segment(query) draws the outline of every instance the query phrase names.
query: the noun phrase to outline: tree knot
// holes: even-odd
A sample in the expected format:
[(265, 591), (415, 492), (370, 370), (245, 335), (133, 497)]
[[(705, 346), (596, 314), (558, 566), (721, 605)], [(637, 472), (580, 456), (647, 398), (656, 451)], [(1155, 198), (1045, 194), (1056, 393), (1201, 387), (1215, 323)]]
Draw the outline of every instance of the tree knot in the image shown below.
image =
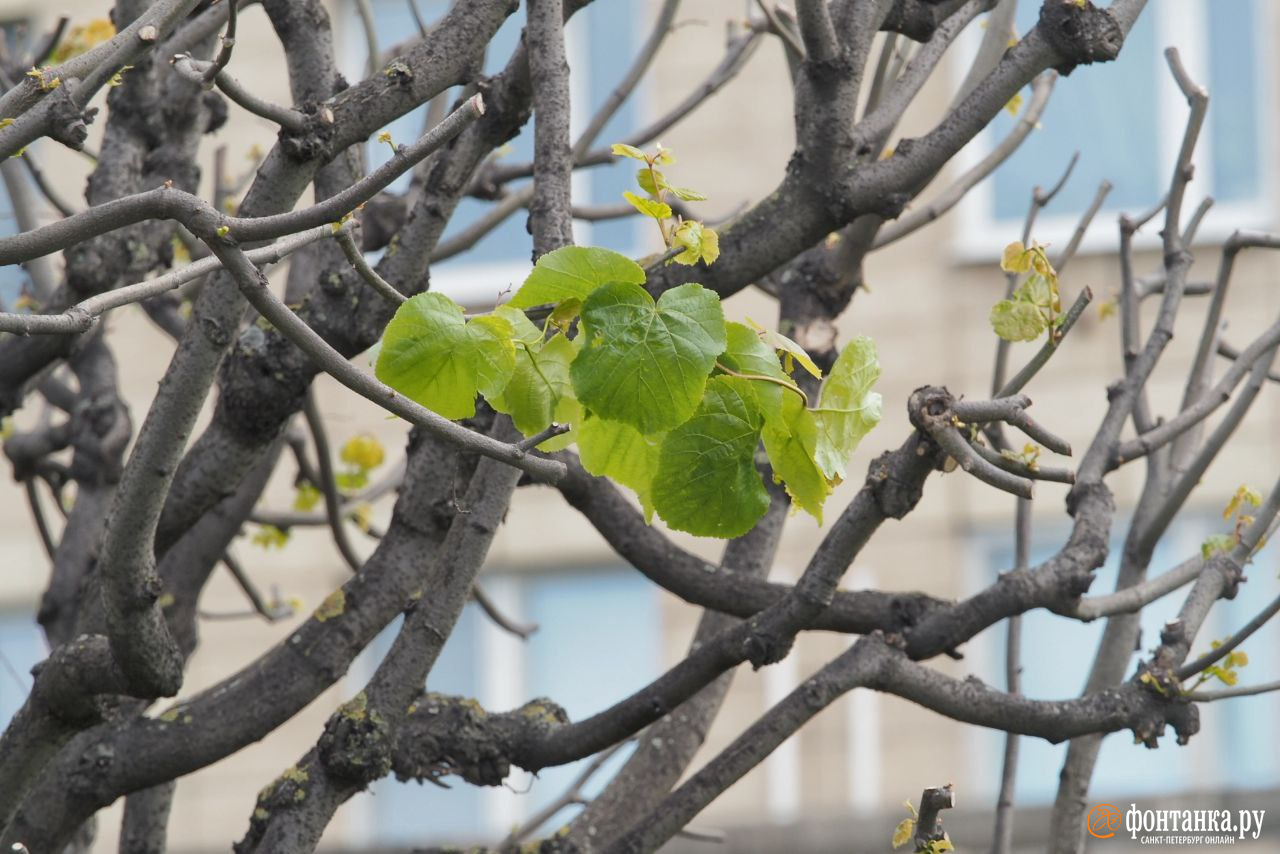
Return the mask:
[(1091, 2), (1074, 0), (1045, 0), (1041, 8), (1039, 25), (1047, 41), (1064, 61), (1055, 68), (1064, 75), (1069, 74), (1077, 65), (1111, 61), (1117, 58), (1125, 37), (1118, 23), (1107, 9), (1100, 9)]

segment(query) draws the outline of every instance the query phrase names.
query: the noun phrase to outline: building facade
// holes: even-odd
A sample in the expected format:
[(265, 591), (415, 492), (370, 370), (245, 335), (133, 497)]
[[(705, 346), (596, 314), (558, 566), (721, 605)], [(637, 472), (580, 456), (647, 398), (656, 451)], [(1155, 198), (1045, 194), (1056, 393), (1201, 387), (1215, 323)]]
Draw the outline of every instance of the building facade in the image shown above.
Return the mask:
[[(1089, 286), (1101, 303), (1118, 291), (1116, 215), (1148, 208), (1162, 195), (1186, 118), (1160, 52), (1172, 43), (1213, 96), (1192, 193), (1218, 199), (1199, 234), (1191, 280), (1213, 278), (1221, 240), (1235, 229), (1277, 227), (1275, 40), (1280, 22), (1265, 0), (1166, 0), (1151, 4), (1116, 65), (1083, 68), (1057, 82), (1050, 104), (1024, 148), (945, 218), (871, 256), (866, 283), (839, 324), (842, 337), (873, 335), (883, 364), (884, 420), (863, 442), (829, 508), (849, 501), (869, 460), (907, 435), (906, 400), (912, 388), (933, 383), (977, 399), (988, 395), (995, 342), (986, 315), (1004, 290), (998, 252), (1019, 235), (1033, 186), (1053, 184), (1076, 149), (1081, 155), (1071, 181), (1038, 222), (1036, 240), (1062, 247), (1103, 178), (1115, 187), (1063, 278), (1064, 300)], [(559, 700), (575, 718), (589, 715), (641, 686), (683, 655), (699, 613), (632, 571), (552, 489), (521, 488), (482, 577), (487, 590), (509, 613), (540, 628), (527, 642), (513, 637), (469, 609), (428, 684), (502, 710), (542, 694)], [(818, 717), (696, 819), (695, 827), (726, 831), (732, 851), (771, 851), (799, 839), (814, 851), (884, 850), (903, 802), (930, 785), (953, 781), (961, 794), (951, 836), (986, 841), (999, 778), (1002, 736), (952, 722), (897, 698), (855, 691)], [(958, 473), (933, 477), (916, 512), (881, 529), (845, 579), (846, 587), (912, 590), (959, 598), (984, 586), (1012, 564), (1013, 499)], [(728, 215), (773, 189), (792, 151), (790, 86), (781, 45), (767, 38), (734, 81), (661, 139), (681, 156), (677, 173), (710, 197), (701, 207), (712, 218)], [(1145, 752), (1120, 733), (1107, 739), (1092, 791), (1125, 804), (1200, 803), (1234, 789), (1280, 815), (1280, 761), (1256, 747), (1280, 712), (1280, 697), (1266, 695), (1203, 708), (1204, 730), (1190, 745)], [(558, 794), (576, 772), (571, 765), (487, 791), (382, 782), (341, 809), (322, 843), (332, 850), (398, 850), (439, 840), (493, 842)], [(286, 548), (268, 551), (251, 544), (252, 525), (235, 545), (262, 589), (304, 602), (301, 615), (275, 623), (222, 617), (246, 610), (242, 595), (229, 575), (216, 573), (202, 602), (201, 645), (190, 663), (184, 696), (226, 678), (283, 637), (348, 573), (323, 529), (295, 529)], [(268, 738), (179, 782), (169, 836), (173, 851), (221, 850), (244, 831), (258, 789), (311, 747), (332, 709), (360, 689), (391, 636), (384, 633), (337, 686)], [(47, 562), (26, 510), (21, 485), (5, 482), (0, 491), (0, 648), (12, 672), (0, 674), (0, 723), (20, 705), (27, 668), (45, 654), (32, 617), (47, 577)], [(1091, 309), (1030, 388), (1036, 418), (1081, 448), (1093, 433), (1106, 406), (1106, 385), (1122, 372), (1118, 323)], [(1237, 436), (1205, 476), (1186, 523), (1167, 537), (1152, 566), (1157, 572), (1194, 554), (1238, 483), (1267, 487), (1280, 467), (1280, 397), (1267, 388)], [(751, 11), (741, 0), (687, 2), (647, 82), (601, 138), (610, 141), (677, 103), (720, 61), (725, 24)], [(598, 0), (568, 26), (577, 126), (612, 90), (646, 35), (659, 3)], [(756, 717), (851, 642), (844, 636), (811, 634), (780, 665), (739, 673), (698, 763), (714, 755)], [(1025, 692), (1032, 697), (1064, 698), (1080, 692), (1101, 627), (1036, 613), (1025, 620)], [(524, 276), (530, 251), (521, 213), (468, 254), (438, 267), (432, 281), (461, 300), (481, 305)], [(131, 306), (108, 319), (134, 421), (140, 421), (164, 368), (171, 343)], [(1228, 308), (1229, 340), (1244, 343), (1272, 321), (1280, 258), (1260, 252), (1241, 256)], [(1024, 741), (1018, 791), (1020, 841), (1037, 851), (1065, 747)], [(269, 100), (288, 101), (285, 69), (261, 8), (244, 11), (232, 70)], [(319, 404), (337, 441), (364, 432), (375, 434), (394, 458), (404, 443), (405, 426), (323, 377)], [(977, 32), (957, 46), (903, 121), (902, 137), (928, 129), (949, 105), (976, 44)], [(1191, 300), (1151, 389), (1156, 412), (1176, 407), (1205, 307)], [(1205, 637), (1226, 635), (1277, 593), (1275, 548), (1260, 555), (1241, 596), (1217, 610)], [(60, 12), (79, 22), (106, 14), (105, 0), (0, 0), (0, 21), (42, 33)], [(936, 663), (947, 672), (1003, 685), (1003, 629), (995, 626), (966, 646), (964, 660)], [(215, 138), (246, 170), (274, 140), (273, 126), (232, 107), (232, 121)], [(1033, 558), (1059, 549), (1067, 532), (1063, 486), (1044, 482), (1035, 501)], [(90, 162), (45, 140), (31, 149), (66, 198), (81, 199)], [(808, 516), (791, 517), (772, 576), (783, 581), (799, 574), (823, 532)], [(637, 255), (654, 250), (654, 239), (631, 220), (581, 225), (578, 240)], [(338, 48), (352, 80), (361, 76), (367, 44), (353, 3), (330, 0)], [(626, 169), (598, 169), (577, 180), (575, 196), (586, 205), (616, 202), (630, 177)], [(371, 0), (375, 29), (384, 49), (414, 32), (402, 0)], [(950, 166), (924, 200), (981, 158), (1018, 118), (1004, 115)], [(728, 317), (775, 321), (773, 300), (752, 288), (725, 304)], [(524, 12), (516, 13), (495, 42), (488, 64), (499, 68), (518, 38)], [(1137, 471), (1122, 470), (1113, 481), (1122, 521), (1141, 484)], [(294, 500), (290, 474), (283, 465), (267, 490), (268, 504), (286, 510)], [(1143, 637), (1150, 640), (1180, 600), (1175, 595), (1147, 609)], [(114, 850), (121, 802), (102, 813), (97, 850)], [(1156, 225), (1139, 235), (1139, 273), (1159, 263)], [(1280, 678), (1280, 656), (1256, 654), (1249, 680)], [(398, 142), (416, 135), (423, 119), (416, 113), (388, 128)], [(719, 544), (673, 534), (688, 549), (715, 560)], [(487, 203), (469, 199), (457, 216), (462, 224), (482, 214)], [(1250, 648), (1276, 650), (1280, 631), (1260, 632)], [(1094, 593), (1115, 581), (1114, 561), (1098, 573)], [(444, 0), (418, 0), (427, 19), (441, 14)], [(1023, 2), (1018, 27), (1034, 24), (1037, 4)], [(512, 144), (511, 158), (529, 155), (528, 133)], [(386, 523), (390, 504), (375, 506), (374, 523)], [(1032, 345), (1016, 345), (1014, 362), (1028, 357)]]

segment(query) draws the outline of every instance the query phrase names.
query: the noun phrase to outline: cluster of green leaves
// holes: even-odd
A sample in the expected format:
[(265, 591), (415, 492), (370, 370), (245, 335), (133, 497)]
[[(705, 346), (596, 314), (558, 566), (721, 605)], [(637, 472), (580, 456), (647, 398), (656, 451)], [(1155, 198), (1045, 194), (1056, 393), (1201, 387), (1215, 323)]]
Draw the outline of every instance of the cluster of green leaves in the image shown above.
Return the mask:
[(678, 246), (683, 250), (672, 259), (679, 264), (692, 265), (702, 261), (710, 265), (720, 256), (718, 232), (698, 221), (684, 218), (674, 214), (669, 202), (673, 198), (683, 201), (705, 201), (707, 196), (690, 189), (671, 185), (664, 174), (656, 167), (675, 164), (673, 151), (658, 144), (655, 153), (647, 154), (635, 147), (619, 143), (612, 146), (612, 154), (644, 162), (636, 175), (637, 186), (644, 192), (644, 196), (627, 191), (623, 195), (640, 213), (656, 220), (664, 243), (668, 249)]
[[(450, 420), (473, 416), (477, 394), (510, 417), (525, 436), (536, 436), (554, 423), (571, 424), (571, 430), (538, 446), (549, 451), (577, 442), (584, 468), (634, 490), (649, 520), (655, 512), (672, 528), (703, 536), (735, 537), (749, 530), (767, 510), (769, 497), (756, 467), (756, 451), (762, 440), (775, 474), (799, 506), (820, 520), (825, 497), (845, 475), (845, 462), (862, 437), (879, 421), (881, 400), (872, 387), (880, 373), (872, 340), (858, 337), (839, 355), (813, 407), (790, 375), (796, 364), (818, 376), (818, 368), (794, 340), (725, 320), (718, 295), (696, 283), (675, 287), (655, 301), (644, 288), (645, 271), (625, 256), (600, 248), (566, 247), (544, 255), (509, 302), (488, 314), (467, 318), (460, 307), (439, 293), (423, 293), (404, 303), (386, 328), (375, 368), (379, 379)], [(524, 310), (550, 305), (544, 324), (535, 326)]]
[[(1221, 659), (1220, 663), (1207, 667), (1201, 675), (1202, 679), (1215, 678), (1227, 686), (1235, 686), (1238, 682), (1237, 668), (1246, 666), (1249, 662), (1248, 655), (1244, 651), (1236, 649), (1229, 652)], [(1221, 647), (1222, 641), (1214, 640), (1211, 644), (1211, 649), (1215, 650)]]
[[(892, 846), (895, 850), (912, 840), (919, 816), (917, 810), (910, 801), (904, 801), (904, 805), (910, 814), (908, 818), (902, 819), (895, 828), (891, 841)], [(930, 840), (924, 846), (916, 848), (917, 854), (942, 854), (956, 849), (945, 832), (940, 839)]]
[(990, 312), (990, 323), (997, 335), (1006, 341), (1034, 341), (1047, 330), (1053, 335), (1062, 317), (1057, 273), (1049, 262), (1044, 246), (1034, 242), (1028, 248), (1017, 240), (1005, 248), (1001, 262), (1001, 269), (1012, 276), (1026, 275), (1025, 279), (1016, 287), (1009, 298), (998, 301)]
[[(1195, 690), (1208, 681), (1215, 678), (1228, 687), (1235, 686), (1239, 680), (1237, 669), (1248, 665), (1249, 661), (1248, 655), (1244, 651), (1236, 649), (1229, 652), (1216, 664), (1210, 665), (1199, 674), (1196, 682), (1188, 688), (1184, 689), (1184, 694)], [(1222, 645), (1223, 641), (1213, 640), (1211, 644), (1211, 650), (1218, 650)]]
[[(1232, 532), (1209, 535), (1201, 544), (1202, 557), (1207, 560), (1218, 554), (1230, 553), (1241, 540), (1245, 529), (1253, 523), (1255, 518), (1249, 510), (1261, 505), (1263, 499), (1259, 490), (1243, 483), (1237, 489), (1225, 507), (1223, 513), (1223, 520), (1233, 520)], [(1255, 547), (1259, 549), (1266, 543), (1263, 537)]]

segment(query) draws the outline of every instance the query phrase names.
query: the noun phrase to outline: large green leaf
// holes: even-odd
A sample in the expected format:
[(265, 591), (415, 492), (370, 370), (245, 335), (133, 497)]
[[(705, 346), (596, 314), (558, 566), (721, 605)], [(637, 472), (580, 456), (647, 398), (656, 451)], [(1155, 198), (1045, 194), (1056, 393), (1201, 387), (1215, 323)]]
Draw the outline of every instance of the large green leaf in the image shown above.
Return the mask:
[(831, 483), (817, 465), (815, 458), (818, 442), (818, 426), (814, 413), (806, 408), (796, 395), (788, 394), (781, 402), (781, 418), (767, 420), (763, 430), (763, 441), (776, 478), (782, 481), (796, 505), (812, 515), (821, 524), (824, 503), (832, 488)]
[(513, 330), (509, 321), (497, 316), (483, 316), (466, 323), (460, 307), (442, 294), (428, 292), (415, 296), (401, 305), (385, 331), (375, 370), (379, 379), (424, 406), (452, 420), (474, 416), (477, 391), (489, 397), (498, 395), (510, 379), (515, 367), (515, 350), (512, 342)]
[(871, 389), (880, 376), (880, 369), (874, 343), (870, 338), (859, 336), (849, 342), (836, 360), (822, 388), (818, 406), (814, 413), (818, 429), (818, 437), (815, 458), (819, 467), (829, 480), (839, 482), (845, 478), (845, 463), (862, 438), (879, 422), (881, 413), (881, 395)]
[(540, 257), (531, 273), (509, 303), (514, 308), (525, 308), (574, 298), (584, 300), (597, 288), (606, 283), (621, 282), (639, 285), (644, 283), (645, 275), (642, 268), (626, 256), (602, 248), (569, 246), (547, 253)]
[(652, 491), (653, 506), (671, 528), (698, 535), (726, 538), (739, 536), (752, 528), (768, 509), (769, 497), (753, 461), (764, 419), (749, 381), (731, 377), (716, 377), (707, 384), (704, 396), (694, 416), (671, 431), (662, 445)]
[(665, 434), (643, 435), (627, 424), (598, 417), (587, 417), (579, 424), (576, 432), (581, 461), (585, 469), (593, 474), (609, 477), (634, 491), (641, 502), (647, 522), (652, 520), (653, 508), (650, 492), (658, 466), (659, 449)]
[(646, 434), (663, 431), (684, 422), (694, 412), (717, 357), (726, 347), (725, 325), (718, 295), (693, 283), (666, 291), (656, 303), (638, 284), (614, 283), (601, 286), (583, 303), (582, 324), (583, 350), (571, 365), (571, 379), (578, 399), (587, 409), (607, 419), (624, 421)]

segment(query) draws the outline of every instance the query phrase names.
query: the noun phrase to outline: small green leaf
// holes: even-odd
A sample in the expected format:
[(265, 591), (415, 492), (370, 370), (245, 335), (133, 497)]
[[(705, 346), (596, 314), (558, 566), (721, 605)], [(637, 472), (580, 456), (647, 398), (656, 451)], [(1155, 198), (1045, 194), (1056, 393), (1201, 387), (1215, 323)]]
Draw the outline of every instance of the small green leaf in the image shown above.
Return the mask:
[(809, 513), (821, 524), (823, 505), (832, 488), (830, 482), (818, 466), (815, 458), (818, 441), (818, 426), (814, 413), (805, 408), (799, 397), (793, 394), (786, 394), (781, 401), (782, 418), (767, 420), (763, 430), (763, 441), (776, 478), (784, 483), (787, 491), (797, 506)]
[(266, 524), (259, 526), (257, 531), (251, 536), (251, 543), (267, 550), (274, 549), (283, 549), (288, 543), (290, 536), (289, 530), (283, 530), (273, 525)]
[(507, 303), (494, 309), (493, 314), (509, 323), (512, 329), (512, 339), (517, 345), (524, 344), (536, 347), (541, 347), (544, 341), (544, 334), (527, 316), (524, 311), (514, 308)]
[(653, 513), (651, 489), (658, 468), (659, 452), (665, 433), (643, 435), (626, 423), (588, 416), (578, 425), (577, 438), (582, 465), (589, 473), (609, 477), (634, 491), (640, 500), (647, 522), (651, 521)]
[(582, 301), (577, 298), (571, 298), (559, 302), (548, 318), (550, 325), (563, 331), (568, 331), (573, 321), (581, 312)]
[(1041, 308), (1032, 303), (1021, 300), (1001, 300), (993, 306), (989, 318), (992, 328), (999, 337), (1008, 341), (1034, 341), (1047, 329), (1048, 322)]
[(791, 357), (794, 361), (798, 362), (809, 373), (816, 378), (822, 378), (822, 371), (813, 361), (807, 352), (797, 343), (781, 333), (763, 327), (748, 317), (746, 322), (756, 331), (763, 342), (768, 346)]
[(905, 818), (895, 828), (891, 841), (892, 847), (896, 849), (907, 843), (911, 839), (914, 834), (915, 826), (915, 820), (912, 818)]
[(688, 188), (675, 187), (668, 185), (665, 188), (682, 201), (703, 201), (708, 200), (706, 196), (698, 192)]
[(656, 200), (642, 197), (628, 191), (624, 191), (623, 196), (636, 210), (645, 215), (657, 219), (665, 219), (672, 216), (672, 211), (669, 205)]
[(342, 461), (365, 471), (379, 467), (385, 461), (385, 450), (381, 442), (375, 437), (367, 432), (355, 435), (345, 443), (340, 450), (339, 457)]
[(1230, 519), (1240, 511), (1243, 506), (1248, 505), (1258, 508), (1262, 503), (1263, 499), (1260, 491), (1246, 484), (1242, 484), (1237, 489), (1224, 509), (1223, 518)]
[(504, 389), (515, 368), (514, 330), (507, 320), (498, 316), (481, 316), (466, 322), (460, 307), (442, 294), (428, 292), (413, 297), (401, 305), (385, 331), (375, 371), (379, 379), (426, 407), (452, 420), (474, 416), (477, 391), (488, 397), (496, 396)]
[(694, 416), (671, 431), (662, 445), (652, 492), (653, 506), (671, 528), (702, 536), (729, 538), (748, 532), (769, 508), (769, 497), (753, 461), (764, 419), (747, 380), (721, 376), (708, 382), (705, 395)]
[(1005, 273), (1025, 273), (1031, 269), (1031, 254), (1024, 246), (1021, 241), (1016, 241), (1007, 245), (1003, 252), (1000, 267)]
[(568, 369), (576, 354), (576, 348), (564, 335), (558, 334), (542, 345), (540, 338), (537, 345), (522, 343), (516, 347), (514, 374), (502, 393), (488, 398), (495, 409), (511, 415), (516, 427), (526, 436), (532, 436), (547, 428), (555, 419), (557, 409), (563, 396), (573, 396)]
[(839, 482), (844, 479), (846, 462), (861, 440), (881, 419), (881, 394), (871, 390), (881, 373), (874, 343), (869, 337), (859, 336), (850, 341), (841, 352), (821, 390), (818, 406), (814, 413), (818, 428), (818, 438), (815, 456), (817, 464), (829, 480)]
[(673, 237), (675, 243), (686, 248), (674, 259), (677, 263), (692, 265), (702, 261), (709, 266), (718, 259), (720, 253), (717, 233), (699, 222), (691, 220), (685, 220), (676, 228)]
[(293, 508), (298, 511), (305, 512), (312, 510), (320, 501), (322, 497), (320, 490), (308, 481), (303, 480), (297, 483)]
[(569, 246), (544, 254), (537, 262), (533, 270), (508, 304), (515, 308), (526, 308), (549, 303), (559, 303), (571, 299), (585, 300), (597, 287), (609, 282), (625, 282), (639, 285), (644, 283), (645, 275), (642, 268), (626, 256), (601, 248)]
[(666, 179), (662, 172), (645, 167), (638, 170), (636, 177), (637, 183), (640, 188), (652, 196), (658, 196), (660, 191), (667, 188)]
[(578, 401), (600, 417), (627, 422), (646, 434), (666, 430), (684, 421), (694, 412), (718, 355), (725, 350), (727, 336), (718, 295), (695, 284), (682, 285), (665, 292), (657, 303), (637, 284), (613, 283), (600, 288), (584, 301), (581, 320), (583, 349), (571, 366), (571, 378)]
[(1236, 543), (1236, 538), (1234, 534), (1214, 534), (1209, 536), (1202, 542), (1201, 549), (1202, 557), (1206, 560), (1210, 560), (1215, 554), (1231, 552)]
[(643, 161), (647, 160), (646, 155), (639, 149), (633, 146), (621, 143), (616, 143), (611, 146), (611, 153), (616, 156), (621, 156)]

